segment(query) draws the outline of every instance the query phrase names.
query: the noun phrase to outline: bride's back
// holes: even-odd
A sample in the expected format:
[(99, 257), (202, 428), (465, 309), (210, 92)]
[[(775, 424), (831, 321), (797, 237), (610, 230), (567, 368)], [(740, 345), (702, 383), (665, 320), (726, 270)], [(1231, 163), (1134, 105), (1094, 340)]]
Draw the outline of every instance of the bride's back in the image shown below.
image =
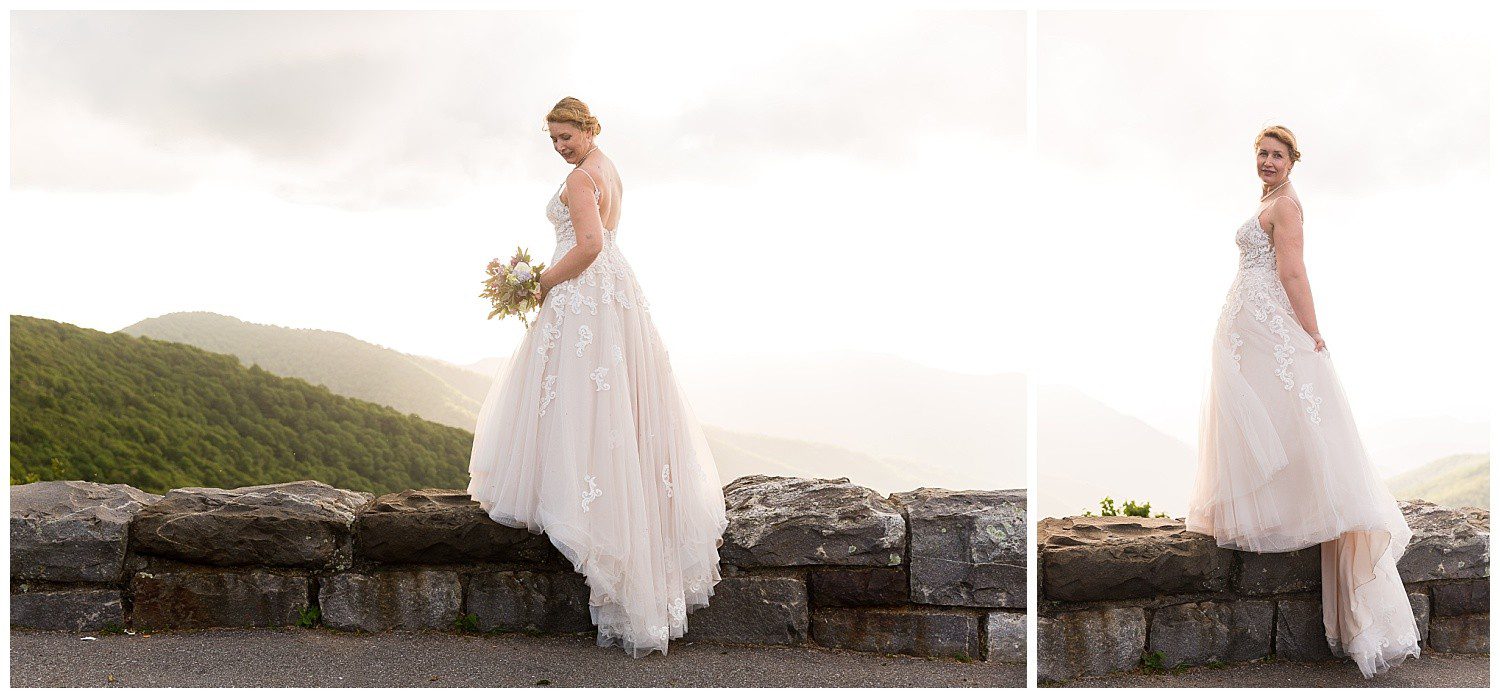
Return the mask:
[(598, 153), (578, 168), (586, 172), (600, 192), (599, 206), (600, 218), (606, 230), (613, 231), (617, 229), (620, 218), (623, 195), (623, 189), (618, 172), (612, 161), (602, 153)]

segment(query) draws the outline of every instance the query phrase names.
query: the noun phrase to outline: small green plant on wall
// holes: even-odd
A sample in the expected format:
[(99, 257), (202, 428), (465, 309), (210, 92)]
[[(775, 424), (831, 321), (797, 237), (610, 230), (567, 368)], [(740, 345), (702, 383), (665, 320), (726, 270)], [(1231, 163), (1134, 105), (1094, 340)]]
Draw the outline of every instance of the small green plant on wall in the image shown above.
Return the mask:
[(321, 618), (320, 610), (318, 606), (314, 605), (303, 608), (298, 611), (299, 616), (297, 626), (304, 628), (311, 628), (317, 625)]
[(1183, 662), (1178, 662), (1173, 665), (1168, 666), (1166, 654), (1160, 650), (1143, 653), (1141, 660), (1140, 668), (1143, 673), (1150, 674), (1157, 674), (1166, 673), (1179, 674), (1189, 667)]
[(467, 632), (477, 631), (479, 627), (477, 615), (472, 612), (467, 614), (459, 614), (455, 619), (453, 624), (454, 628), (460, 631)]
[(1127, 500), (1118, 509), (1112, 497), (1107, 496), (1100, 501), (1100, 511), (1097, 515), (1090, 510), (1085, 510), (1082, 516), (1130, 516), (1164, 518), (1168, 518), (1168, 514), (1161, 512), (1152, 515), (1151, 510), (1151, 505), (1149, 501), (1137, 504), (1134, 500)]

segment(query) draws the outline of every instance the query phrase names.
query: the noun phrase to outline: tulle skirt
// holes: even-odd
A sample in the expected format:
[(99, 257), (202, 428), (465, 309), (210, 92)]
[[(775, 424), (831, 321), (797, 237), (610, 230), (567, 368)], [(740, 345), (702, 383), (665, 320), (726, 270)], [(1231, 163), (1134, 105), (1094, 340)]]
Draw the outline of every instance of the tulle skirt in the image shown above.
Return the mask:
[(1367, 678), (1420, 653), (1416, 622), (1396, 567), (1412, 535), (1399, 507), (1370, 463), (1327, 350), (1316, 352), (1314, 341), (1295, 320), (1284, 291), (1273, 272), (1242, 274), (1232, 289), (1214, 337), (1211, 372), (1200, 425), (1199, 465), (1187, 517), (1187, 529), (1212, 535), (1221, 547), (1257, 552), (1286, 552), (1321, 544), (1325, 633), (1335, 654), (1351, 656)]
[(611, 239), (584, 274), (554, 287), (511, 361), (499, 371), (477, 418), (467, 491), (496, 522), (545, 534), (588, 581), (590, 610), (600, 646), (619, 645), (635, 658), (667, 650), (668, 641), (683, 636), (688, 612), (707, 604), (719, 579), (718, 548), (727, 523), (720, 482), (704, 434), (681, 393), (633, 272)]

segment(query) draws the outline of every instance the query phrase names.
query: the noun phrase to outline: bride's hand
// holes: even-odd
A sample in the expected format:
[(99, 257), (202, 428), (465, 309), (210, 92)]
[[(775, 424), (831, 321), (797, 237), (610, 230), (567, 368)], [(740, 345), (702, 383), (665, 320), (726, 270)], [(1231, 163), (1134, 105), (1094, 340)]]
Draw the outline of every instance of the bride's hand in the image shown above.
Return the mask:
[(1326, 344), (1320, 333), (1315, 332), (1310, 335), (1313, 339), (1315, 343), (1315, 352), (1323, 352), (1326, 348)]

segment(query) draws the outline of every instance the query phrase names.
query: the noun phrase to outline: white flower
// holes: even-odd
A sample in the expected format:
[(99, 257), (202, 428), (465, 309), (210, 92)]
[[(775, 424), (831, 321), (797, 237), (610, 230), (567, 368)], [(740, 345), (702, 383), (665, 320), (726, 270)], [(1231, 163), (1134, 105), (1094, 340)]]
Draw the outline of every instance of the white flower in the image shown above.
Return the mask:
[(531, 266), (524, 262), (520, 262), (514, 267), (513, 272), (516, 278), (522, 283), (532, 280), (533, 275)]

